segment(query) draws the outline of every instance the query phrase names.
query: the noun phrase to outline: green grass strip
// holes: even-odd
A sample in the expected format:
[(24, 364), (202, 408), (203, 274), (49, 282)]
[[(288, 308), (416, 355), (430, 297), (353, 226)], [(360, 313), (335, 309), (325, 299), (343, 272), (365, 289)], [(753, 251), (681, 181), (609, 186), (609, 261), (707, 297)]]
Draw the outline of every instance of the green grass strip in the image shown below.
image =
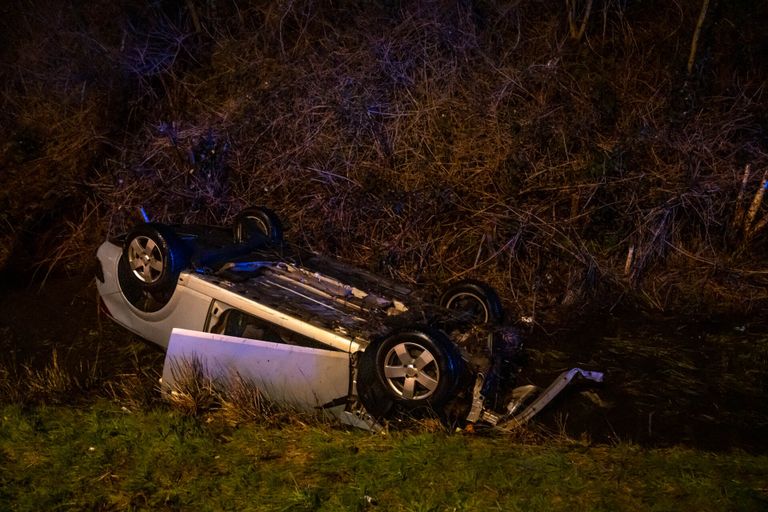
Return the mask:
[(592, 446), (564, 441), (543, 445), (520, 445), (507, 438), (424, 432), (402, 432), (380, 435), (322, 425), (286, 425), (278, 428), (252, 425), (235, 428), (161, 408), (133, 413), (105, 400), (84, 408), (37, 406), (26, 409), (15, 405), (0, 406), (0, 510), (263, 510), (267, 511), (346, 510), (419, 511), (466, 510), (541, 511), (573, 510), (767, 510), (768, 502), (768, 457), (740, 452), (712, 453), (680, 448), (646, 449), (631, 445)]

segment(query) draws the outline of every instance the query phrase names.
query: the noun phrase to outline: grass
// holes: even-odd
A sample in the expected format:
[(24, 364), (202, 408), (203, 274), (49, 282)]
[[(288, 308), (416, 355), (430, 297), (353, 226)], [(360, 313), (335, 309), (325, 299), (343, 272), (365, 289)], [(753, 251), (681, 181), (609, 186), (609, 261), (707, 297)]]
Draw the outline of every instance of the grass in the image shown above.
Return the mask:
[(85, 407), (4, 405), (0, 425), (0, 510), (386, 510), (390, 511), (478, 510), (764, 510), (768, 504), (768, 456), (736, 452), (716, 454), (681, 448), (645, 450), (632, 445), (593, 446), (562, 440), (546, 446), (516, 444), (505, 438), (429, 432), (404, 432), (380, 435), (322, 425), (294, 425), (277, 428), (256, 424), (236, 428), (162, 407), (131, 411), (104, 399)]

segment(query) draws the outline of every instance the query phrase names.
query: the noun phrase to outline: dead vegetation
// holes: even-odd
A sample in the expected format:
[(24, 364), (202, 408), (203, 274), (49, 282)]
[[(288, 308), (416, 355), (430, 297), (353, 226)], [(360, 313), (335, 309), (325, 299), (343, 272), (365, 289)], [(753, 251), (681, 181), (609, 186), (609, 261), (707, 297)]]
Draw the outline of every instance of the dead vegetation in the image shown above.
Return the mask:
[(286, 404), (277, 404), (271, 401), (258, 386), (238, 373), (234, 373), (223, 379), (212, 379), (201, 362), (194, 360), (172, 361), (173, 387), (163, 384), (164, 397), (171, 406), (185, 414), (193, 416), (206, 416), (209, 421), (218, 421), (230, 426), (258, 423), (275, 426), (308, 423), (318, 423), (329, 420), (329, 416), (313, 415), (308, 412), (299, 410)]
[(83, 266), (99, 241), (139, 220), (138, 209), (143, 206), (156, 221), (228, 222), (244, 205), (264, 204), (281, 213), (292, 240), (408, 281), (441, 282), (471, 274), (497, 285), (513, 314), (533, 317), (632, 298), (654, 309), (749, 309), (765, 303), (763, 174), (768, 165), (765, 138), (765, 65), (760, 65), (759, 7), (735, 0), (704, 8), (701, 3), (567, 1), (542, 5), (525, 2), (387, 2), (346, 5), (309, 1), (282, 3), (189, 2), (173, 8), (125, 3), (16, 14), (6, 33), (3, 103), (3, 189), (15, 191), (2, 197), (2, 262), (9, 268), (34, 264), (40, 274)]
[(31, 364), (13, 365), (5, 361), (0, 362), (0, 394), (2, 398), (2, 403), (29, 403), (66, 404), (87, 394), (93, 387), (98, 378), (94, 365), (88, 364), (81, 364), (75, 367), (60, 364), (60, 359), (57, 350), (52, 350), (50, 362), (39, 369)]

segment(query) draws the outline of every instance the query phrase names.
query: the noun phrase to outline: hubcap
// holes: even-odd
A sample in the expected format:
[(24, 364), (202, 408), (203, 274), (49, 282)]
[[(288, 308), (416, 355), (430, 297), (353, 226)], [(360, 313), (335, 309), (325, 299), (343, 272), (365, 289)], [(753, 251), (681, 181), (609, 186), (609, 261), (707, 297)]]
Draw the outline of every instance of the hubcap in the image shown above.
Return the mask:
[(404, 342), (396, 345), (388, 352), (384, 360), (384, 374), (390, 388), (400, 397), (411, 400), (422, 400), (431, 396), (437, 388), (440, 377), (440, 371), (436, 360), (432, 353), (420, 344), (409, 342)]
[(128, 263), (134, 275), (141, 281), (145, 283), (155, 283), (161, 276), (163, 271), (164, 263), (162, 252), (154, 240), (145, 236), (136, 236), (130, 243), (128, 249)]

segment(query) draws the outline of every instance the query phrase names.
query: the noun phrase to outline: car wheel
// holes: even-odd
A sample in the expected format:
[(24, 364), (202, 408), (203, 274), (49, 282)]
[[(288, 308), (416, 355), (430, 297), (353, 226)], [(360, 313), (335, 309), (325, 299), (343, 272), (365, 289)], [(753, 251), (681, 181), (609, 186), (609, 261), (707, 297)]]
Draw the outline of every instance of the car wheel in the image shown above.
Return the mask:
[(166, 293), (173, 290), (180, 273), (188, 263), (188, 258), (181, 242), (172, 230), (166, 226), (158, 224), (143, 224), (136, 227), (126, 236), (123, 248), (123, 258), (128, 270), (124, 278), (127, 282), (125, 284), (145, 292), (160, 293)]
[(142, 288), (137, 282), (126, 260), (125, 256), (121, 256), (118, 262), (118, 279), (121, 291), (126, 300), (135, 307), (141, 311), (146, 312), (152, 312), (157, 311), (167, 304), (173, 294), (173, 288), (165, 291), (152, 291)]
[(440, 299), (440, 305), (466, 315), (472, 324), (500, 324), (503, 320), (503, 308), (498, 294), (490, 285), (474, 280), (463, 280), (450, 285), (442, 295)]
[(264, 236), (271, 244), (278, 245), (283, 242), (283, 235), (282, 226), (279, 217), (271, 210), (260, 206), (243, 209), (236, 217), (233, 224), (234, 240), (237, 243), (251, 243), (260, 241)]
[(454, 395), (462, 373), (463, 361), (455, 346), (441, 332), (422, 330), (405, 330), (393, 334), (368, 346), (361, 357), (358, 375), (358, 394), (367, 411), (374, 416), (385, 416), (394, 405), (407, 410), (412, 410), (425, 407), (439, 413), (443, 405)]

